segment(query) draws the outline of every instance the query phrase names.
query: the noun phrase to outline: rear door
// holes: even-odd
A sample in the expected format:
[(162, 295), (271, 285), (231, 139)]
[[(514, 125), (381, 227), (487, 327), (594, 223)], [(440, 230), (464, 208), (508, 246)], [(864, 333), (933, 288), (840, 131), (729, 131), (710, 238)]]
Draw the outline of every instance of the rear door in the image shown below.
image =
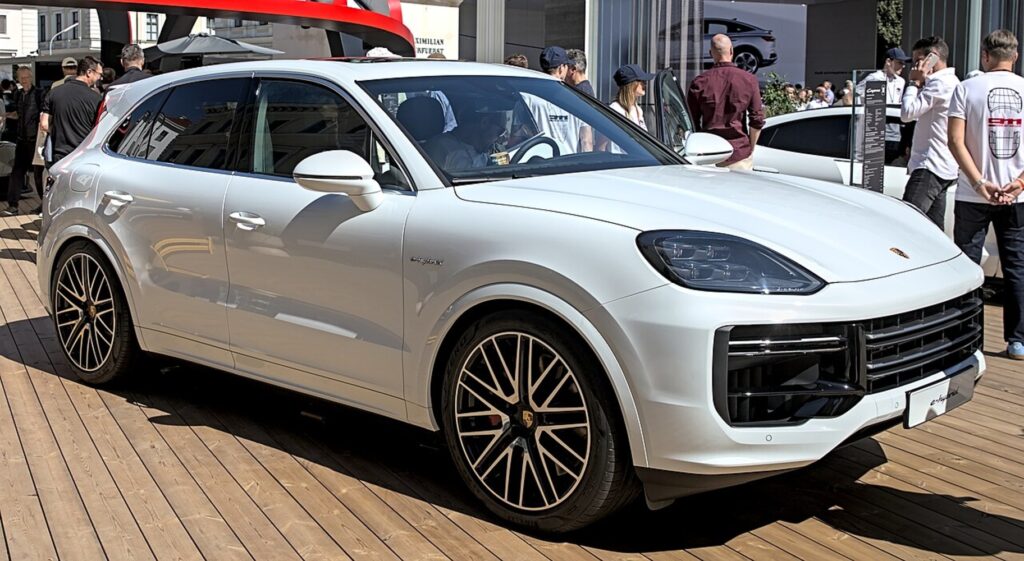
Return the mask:
[(247, 95), (251, 80), (246, 77), (225, 77), (217, 79), (188, 83), (160, 92), (142, 102), (113, 134), (108, 147), (117, 163), (104, 170), (96, 211), (115, 238), (124, 245), (123, 250), (136, 279), (137, 320), (152, 351), (161, 352), (165, 348), (223, 366), (231, 366), (225, 306), (228, 281), (221, 213), (230, 175), (228, 159), (237, 126), (236, 111)]

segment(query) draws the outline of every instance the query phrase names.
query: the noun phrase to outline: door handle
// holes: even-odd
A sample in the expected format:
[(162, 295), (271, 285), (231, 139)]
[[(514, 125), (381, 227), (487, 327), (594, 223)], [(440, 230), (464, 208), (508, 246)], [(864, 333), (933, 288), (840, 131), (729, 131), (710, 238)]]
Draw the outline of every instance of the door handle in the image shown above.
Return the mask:
[(125, 192), (121, 191), (108, 191), (104, 193), (104, 198), (112, 202), (117, 203), (121, 205), (129, 204), (134, 200), (133, 196)]
[(264, 219), (258, 215), (251, 213), (238, 211), (230, 214), (228, 216), (231, 221), (235, 222), (238, 228), (247, 231), (252, 231), (264, 226), (266, 223)]

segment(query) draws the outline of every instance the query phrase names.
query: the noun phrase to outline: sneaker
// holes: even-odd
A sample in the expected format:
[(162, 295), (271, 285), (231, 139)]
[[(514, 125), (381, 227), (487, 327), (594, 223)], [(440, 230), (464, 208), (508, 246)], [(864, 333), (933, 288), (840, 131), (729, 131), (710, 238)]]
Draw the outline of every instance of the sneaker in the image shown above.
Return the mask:
[(42, 206), (38, 206), (34, 208), (27, 214), (36, 215), (41, 215), (42, 213)]
[(0, 216), (17, 216), (19, 213), (19, 208), (16, 206), (9, 206), (4, 210), (0, 212)]
[(1020, 360), (1024, 361), (1024, 342), (1014, 341), (1009, 343), (1007, 350), (1007, 354), (1009, 358), (1016, 360)]

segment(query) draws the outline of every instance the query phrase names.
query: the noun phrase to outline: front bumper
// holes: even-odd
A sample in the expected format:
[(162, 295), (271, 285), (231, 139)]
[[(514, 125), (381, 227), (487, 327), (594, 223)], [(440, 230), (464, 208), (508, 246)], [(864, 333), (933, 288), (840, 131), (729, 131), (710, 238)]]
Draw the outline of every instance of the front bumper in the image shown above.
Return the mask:
[[(625, 371), (637, 407), (645, 450), (646, 465), (637, 465), (643, 476), (659, 471), (711, 477), (728, 485), (804, 466), (817, 461), (855, 435), (882, 423), (900, 419), (906, 406), (906, 392), (935, 382), (947, 375), (940, 371), (908, 384), (865, 396), (839, 417), (810, 419), (796, 426), (731, 427), (716, 409), (712, 379), (715, 332), (725, 326), (771, 324), (853, 322), (897, 314), (954, 299), (979, 287), (984, 280), (980, 268), (961, 255), (953, 260), (894, 276), (862, 282), (833, 283), (812, 296), (771, 296), (694, 292), (671, 284), (620, 300), (590, 312), (587, 317), (605, 333), (614, 333), (610, 341)], [(946, 370), (957, 371), (976, 364), (979, 378), (985, 369), (984, 357), (980, 351)], [(709, 487), (693, 484), (695, 491)]]

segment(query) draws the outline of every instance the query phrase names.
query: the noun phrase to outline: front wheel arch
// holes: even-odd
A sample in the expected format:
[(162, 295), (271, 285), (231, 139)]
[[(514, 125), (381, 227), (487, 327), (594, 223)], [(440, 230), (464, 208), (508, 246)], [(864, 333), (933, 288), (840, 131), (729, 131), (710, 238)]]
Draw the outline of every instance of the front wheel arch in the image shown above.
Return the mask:
[(561, 325), (600, 366), (615, 398), (615, 419), (626, 438), (633, 464), (638, 467), (647, 467), (646, 448), (637, 407), (630, 386), (625, 377), (619, 360), (591, 323), (574, 308), (545, 292), (537, 295), (555, 298), (551, 305), (540, 299), (523, 299), (506, 297), (483, 298), (462, 310), (442, 333), (429, 370), (429, 408), (435, 428), (442, 427), (441, 395), (448, 358), (466, 329), (485, 316), (509, 310), (539, 314)]

